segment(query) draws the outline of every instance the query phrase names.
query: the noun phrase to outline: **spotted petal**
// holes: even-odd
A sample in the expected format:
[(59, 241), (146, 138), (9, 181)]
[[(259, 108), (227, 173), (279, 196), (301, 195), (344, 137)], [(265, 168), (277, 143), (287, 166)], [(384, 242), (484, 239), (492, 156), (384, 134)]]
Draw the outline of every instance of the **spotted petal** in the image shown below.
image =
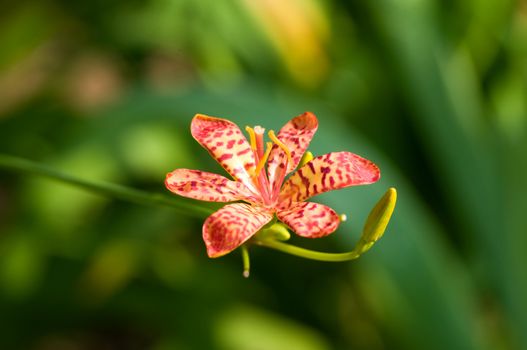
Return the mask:
[(321, 204), (310, 202), (302, 202), (298, 203), (295, 203), (286, 210), (277, 212), (277, 218), (288, 226), (296, 233), (301, 236), (311, 238), (319, 238), (327, 235), (335, 231), (338, 227), (340, 222), (339, 217), (335, 211), (328, 207)]
[(244, 200), (253, 203), (257, 203), (261, 202), (260, 197), (255, 195), (244, 185), (240, 182), (230, 180), (227, 178), (217, 174), (197, 170), (183, 169), (177, 169), (166, 175), (165, 186), (172, 192), (182, 196), (199, 200), (217, 202), (227, 202), (240, 200)]
[(318, 127), (318, 121), (315, 115), (309, 112), (306, 112), (294, 118), (284, 125), (277, 135), (278, 139), (288, 148), (291, 154), (291, 163), (289, 163), (285, 172), (283, 170), (285, 166), (287, 158), (285, 152), (275, 144), (269, 156), (268, 167), (269, 180), (272, 187), (275, 191), (285, 176), (296, 168), (307, 148)]
[(348, 152), (335, 152), (320, 156), (315, 158), (299, 169), (285, 182), (282, 188), (279, 199), (280, 207), (285, 208), (295, 202), (300, 202), (321, 193), (350, 186), (374, 183), (380, 178), (380, 172), (377, 166), (370, 161), (355, 154)]
[(224, 255), (235, 249), (246, 241), (273, 218), (273, 214), (258, 207), (242, 203), (228, 204), (214, 213), (204, 222), (202, 231), (207, 250), (208, 256), (212, 258)]
[(193, 136), (218, 162), (233, 178), (243, 183), (251, 190), (255, 193), (258, 193), (251, 179), (251, 173), (255, 168), (255, 161), (253, 152), (250, 145), (236, 124), (225, 119), (212, 117), (204, 115), (198, 114), (193, 118), (191, 125), (191, 132)]

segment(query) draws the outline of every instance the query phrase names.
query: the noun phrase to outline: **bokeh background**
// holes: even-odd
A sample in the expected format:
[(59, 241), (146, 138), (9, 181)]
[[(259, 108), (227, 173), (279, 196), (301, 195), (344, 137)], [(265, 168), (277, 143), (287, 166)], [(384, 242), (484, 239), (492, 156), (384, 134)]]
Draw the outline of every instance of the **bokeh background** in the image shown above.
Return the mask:
[(319, 117), (320, 127), (310, 148), (315, 155), (347, 149), (375, 161), (382, 169), (382, 180), (374, 185), (347, 189), (315, 198), (350, 217), (333, 236), (318, 240), (293, 239), (293, 243), (323, 251), (344, 251), (353, 248), (369, 210), (388, 187), (397, 187), (400, 201), (384, 238), (358, 261), (337, 264), (308, 261), (264, 248), (252, 248), (252, 276), (242, 279), (239, 251), (215, 260), (208, 259), (201, 238), (201, 218), (176, 213), (171, 208), (146, 206), (107, 198), (47, 179), (0, 169), (0, 348), (49, 350), (128, 349), (324, 350), (341, 349), (527, 349), (527, 2), (523, 0), (456, 1), (420, 0), (344, 1), (330, 0), (120, 0), (104, 1), (25, 0), (0, 4), (0, 153), (28, 158), (86, 179), (102, 180), (154, 192), (164, 192), (164, 175), (178, 166), (223, 172), (189, 135), (189, 123), (195, 113), (226, 117), (244, 126), (259, 124), (276, 131), (289, 119), (309, 109)]

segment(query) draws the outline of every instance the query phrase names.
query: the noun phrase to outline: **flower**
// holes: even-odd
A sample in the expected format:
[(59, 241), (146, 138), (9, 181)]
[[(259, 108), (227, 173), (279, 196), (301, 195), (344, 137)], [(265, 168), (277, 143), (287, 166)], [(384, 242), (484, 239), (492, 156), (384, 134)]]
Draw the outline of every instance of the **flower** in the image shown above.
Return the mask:
[(277, 135), (271, 130), (268, 135), (272, 142), (267, 142), (264, 147), (264, 129), (259, 126), (246, 128), (250, 142), (245, 138), (238, 126), (229, 120), (198, 114), (191, 121), (191, 134), (232, 177), (234, 181), (217, 174), (197, 170), (177, 169), (166, 175), (165, 186), (177, 195), (205, 201), (220, 202), (244, 201), (226, 205), (207, 218), (203, 225), (202, 233), (209, 257), (217, 257), (227, 254), (241, 245), (276, 217), (298, 235), (310, 238), (319, 238), (334, 232), (340, 224), (339, 215), (332, 209), (324, 205), (304, 200), (321, 193), (350, 186), (374, 183), (381, 177), (377, 166), (370, 161), (350, 152), (334, 152), (313, 158), (285, 180), (286, 176), (297, 167), (318, 127), (318, 120), (314, 114), (307, 112), (294, 118), (284, 125)]

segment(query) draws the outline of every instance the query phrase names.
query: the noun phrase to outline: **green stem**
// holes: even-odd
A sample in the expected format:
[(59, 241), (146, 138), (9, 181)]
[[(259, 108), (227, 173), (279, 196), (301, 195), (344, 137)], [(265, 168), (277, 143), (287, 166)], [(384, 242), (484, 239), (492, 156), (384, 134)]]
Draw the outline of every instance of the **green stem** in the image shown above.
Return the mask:
[(278, 236), (272, 234), (279, 229), (287, 231), (282, 224), (276, 224), (267, 229), (271, 234), (256, 236), (251, 240), (252, 243), (271, 248), (293, 255), (309, 259), (330, 262), (339, 262), (352, 260), (356, 259), (371, 248), (376, 241), (380, 239), (383, 235), (389, 222), (395, 208), (397, 197), (397, 192), (395, 188), (389, 188), (373, 208), (369, 214), (363, 229), (361, 237), (352, 251), (343, 253), (327, 253), (314, 251), (302, 248), (278, 241)]
[(81, 179), (69, 174), (65, 173), (36, 162), (21, 158), (7, 155), (0, 154), (0, 168), (25, 173), (47, 177), (51, 179), (79, 187), (105, 196), (118, 198), (124, 200), (140, 204), (159, 206), (168, 206), (173, 208), (179, 213), (200, 218), (206, 217), (212, 213), (212, 209), (191, 203), (186, 203), (174, 197), (170, 197), (160, 193), (151, 193), (119, 185), (97, 181)]
[(243, 265), (243, 276), (246, 278), (248, 278), (250, 274), (250, 261), (248, 248), (246, 244), (245, 244), (241, 246), (241, 250)]
[(327, 253), (309, 250), (278, 241), (274, 240), (253, 240), (252, 243), (284, 252), (293, 255), (313, 260), (323, 261), (330, 262), (339, 262), (353, 260), (358, 258), (361, 254), (361, 253), (355, 249), (349, 252), (341, 253)]

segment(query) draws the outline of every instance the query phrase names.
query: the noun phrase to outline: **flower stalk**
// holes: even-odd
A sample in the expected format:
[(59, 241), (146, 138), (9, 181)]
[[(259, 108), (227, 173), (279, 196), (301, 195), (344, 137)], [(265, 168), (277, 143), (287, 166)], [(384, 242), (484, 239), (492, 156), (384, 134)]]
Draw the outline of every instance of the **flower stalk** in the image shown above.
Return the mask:
[(271, 235), (264, 236), (257, 234), (250, 242), (257, 245), (266, 247), (281, 251), (285, 253), (313, 260), (332, 262), (342, 262), (356, 259), (371, 248), (376, 241), (381, 238), (385, 231), (395, 207), (397, 195), (395, 188), (390, 188), (381, 198), (372, 210), (369, 215), (364, 226), (361, 237), (352, 251), (341, 253), (327, 253), (310, 250), (282, 242)]
[(56, 181), (69, 184), (104, 196), (116, 198), (132, 202), (139, 204), (157, 206), (167, 206), (175, 209), (178, 213), (192, 216), (198, 218), (202, 218), (210, 215), (213, 211), (211, 208), (177, 199), (177, 197), (173, 197), (158, 193), (152, 193), (131, 188), (124, 186), (101, 181), (82, 179), (61, 171), (55, 169), (37, 162), (18, 157), (2, 154), (0, 154), (0, 168), (13, 171), (46, 177)]
[(247, 244), (245, 244), (241, 246), (241, 250), (243, 266), (243, 277), (248, 278), (250, 275), (250, 260), (248, 248)]

